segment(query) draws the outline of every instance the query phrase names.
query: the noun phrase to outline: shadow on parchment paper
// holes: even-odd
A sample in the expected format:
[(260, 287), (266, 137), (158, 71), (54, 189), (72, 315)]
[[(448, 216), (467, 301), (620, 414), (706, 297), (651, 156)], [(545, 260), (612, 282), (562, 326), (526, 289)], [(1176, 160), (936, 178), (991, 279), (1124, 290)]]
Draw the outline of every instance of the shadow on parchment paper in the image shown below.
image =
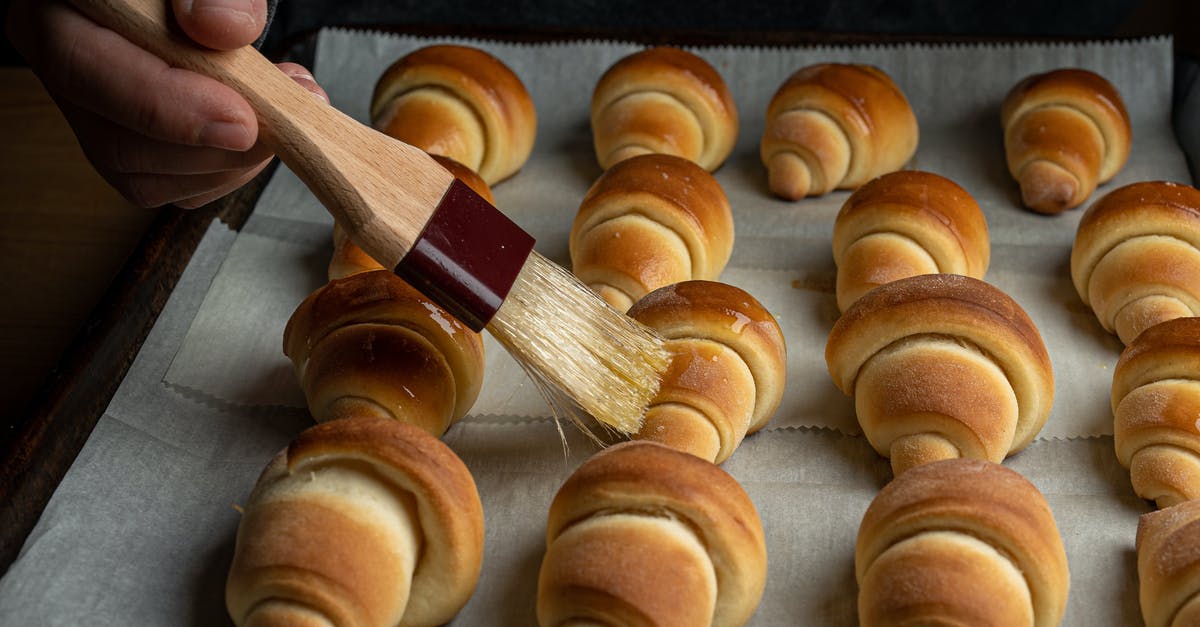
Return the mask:
[(761, 160), (757, 141), (751, 149), (741, 149), (736, 147), (727, 160), (716, 173), (720, 173), (725, 169), (729, 170), (728, 175), (753, 191), (759, 196), (773, 200), (782, 200), (770, 192), (768, 184), (767, 171)]
[(296, 372), (292, 363), (284, 358), (269, 367), (254, 373), (247, 372), (236, 389), (232, 390), (234, 397), (230, 401), (252, 405), (261, 405), (264, 399), (277, 400), (281, 394), (289, 396), (284, 402), (284, 406), (292, 409), (306, 408), (304, 393), (296, 378)]
[[(587, 190), (603, 172), (597, 160), (592, 140), (590, 121), (587, 117), (581, 117), (579, 121), (570, 132), (565, 134), (559, 145), (554, 147), (555, 153), (558, 157), (569, 159), (571, 169)], [(583, 201), (581, 196), (578, 201)]]
[(968, 155), (955, 155), (973, 160), (976, 170), (985, 175), (988, 185), (993, 189), (1002, 190), (1012, 207), (1027, 212), (1023, 205), (1019, 187), (1008, 171), (1007, 158), (1005, 153), (1003, 129), (1000, 125), (1000, 112), (998, 106), (981, 109), (973, 117), (973, 128), (982, 129), (978, 136), (991, 138), (977, 151), (973, 151)]
[[(328, 281), (328, 268), (333, 256), (333, 230), (330, 226), (327, 246), (316, 246), (304, 253), (302, 260), (304, 274), (308, 281), (306, 296), (323, 287)], [(295, 303), (296, 307), (300, 305), (299, 301)]]
[(840, 565), (836, 571), (831, 573), (826, 583), (837, 583), (826, 588), (828, 594), (821, 599), (819, 615), (832, 618), (827, 625), (831, 627), (841, 626), (852, 627), (858, 625), (857, 604), (858, 587), (855, 575), (853, 559), (838, 561)]
[(1070, 273), (1069, 250), (1066, 259), (1058, 274), (1061, 280), (1053, 286), (1048, 286), (1044, 296), (1050, 302), (1059, 303), (1069, 317), (1071, 328), (1099, 343), (1104, 343), (1112, 356), (1112, 365), (1115, 365), (1117, 359), (1125, 347), (1118, 336), (1105, 330), (1095, 312), (1090, 306), (1084, 303), (1074, 285)]
[(205, 568), (195, 583), (196, 594), (192, 595), (194, 606), (191, 624), (195, 627), (217, 627), (234, 625), (225, 606), (225, 582), (232, 563), (236, 535), (233, 533), (225, 534), (225, 540), (204, 559)]
[(1142, 617), (1139, 596), (1139, 586), (1137, 572), (1137, 554), (1135, 548), (1128, 548), (1123, 554), (1123, 562), (1124, 572), (1128, 574), (1127, 581), (1132, 582), (1123, 589), (1120, 600), (1121, 615), (1123, 619), (1120, 624), (1131, 625), (1141, 625)]
[[(1112, 436), (1103, 436), (1095, 442), (1104, 444), (1094, 447), (1095, 453), (1090, 456), (1092, 469), (1096, 476), (1103, 477), (1105, 483), (1117, 489), (1114, 495), (1115, 505), (1132, 511), (1139, 515), (1155, 510), (1153, 504), (1137, 496), (1131, 484), (1127, 470), (1122, 467), (1116, 457)], [(1119, 598), (1109, 601), (1123, 619), (1113, 624), (1134, 625), (1142, 625), (1137, 572), (1137, 559), (1135, 547), (1136, 528), (1131, 528), (1127, 534), (1128, 546), (1122, 553), (1120, 566), (1123, 570), (1124, 580), (1131, 583), (1122, 587)]]
[(519, 562), (519, 567), (514, 571), (518, 576), (508, 577), (500, 583), (504, 591), (503, 598), (510, 600), (507, 606), (503, 625), (514, 627), (523, 627), (537, 624), (536, 609), (538, 578), (545, 549), (543, 537), (539, 535), (536, 542), (525, 548)]

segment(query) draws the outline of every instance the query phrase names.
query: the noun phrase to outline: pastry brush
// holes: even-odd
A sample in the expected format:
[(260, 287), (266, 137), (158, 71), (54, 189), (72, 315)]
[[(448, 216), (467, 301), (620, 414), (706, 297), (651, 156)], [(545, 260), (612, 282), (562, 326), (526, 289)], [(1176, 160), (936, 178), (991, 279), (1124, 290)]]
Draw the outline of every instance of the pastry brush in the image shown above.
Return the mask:
[(251, 104), (259, 120), (261, 139), (291, 168), (365, 252), (394, 271), (476, 331), (487, 328), (528, 373), (556, 413), (578, 420), (578, 409), (623, 434), (637, 431), (669, 359), (661, 336), (611, 308), (566, 270), (533, 250), (534, 239), (422, 151), (371, 129), (312, 96), (251, 47), (227, 51), (205, 50), (189, 40), (175, 23), (167, 0), (71, 0), (74, 5), (91, 18), (173, 65), (206, 75), (236, 90)]

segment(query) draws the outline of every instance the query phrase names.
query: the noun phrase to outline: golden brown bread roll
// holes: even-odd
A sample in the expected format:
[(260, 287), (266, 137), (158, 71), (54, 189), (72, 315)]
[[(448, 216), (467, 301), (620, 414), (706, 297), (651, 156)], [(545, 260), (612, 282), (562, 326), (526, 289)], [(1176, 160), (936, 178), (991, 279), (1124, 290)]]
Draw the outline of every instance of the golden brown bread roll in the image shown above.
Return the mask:
[(915, 465), (946, 458), (964, 457), (999, 461), (1025, 447), (1041, 429), (1049, 415), (1055, 393), (1052, 366), (1040, 334), (1022, 308), (1002, 291), (982, 281), (957, 275), (937, 274), (916, 276), (884, 284), (857, 300), (834, 324), (824, 354), (834, 384), (844, 393), (853, 397), (858, 420), (871, 445), (890, 460), (896, 475)]
[(1186, 627), (1200, 624), (1200, 501), (1188, 501), (1161, 510), (1142, 515), (1139, 521), (1136, 539), (1140, 605), (1146, 627)]
[(1114, 415), (1114, 443), (1117, 456), (1122, 465), (1130, 470), (1133, 487), (1141, 498), (1156, 501), (1159, 507), (1167, 507), (1182, 501), (1200, 498), (1200, 380), (1200, 318), (1189, 317), (1170, 320), (1150, 328), (1138, 336), (1123, 352), (1114, 370), (1111, 402)]
[(335, 222), (333, 230), (333, 251), (328, 268), (328, 279), (331, 281), (363, 272), (386, 270), (383, 266), (355, 244), (341, 225)]
[(990, 256), (990, 243), (985, 215), (970, 194), (950, 180), (932, 173), (917, 171), (899, 171), (886, 174), (870, 181), (854, 192), (843, 205), (835, 221), (832, 240), (834, 257), (837, 268), (836, 291), (839, 309), (843, 311), (864, 294), (882, 283), (920, 274), (949, 273), (982, 279), (988, 268)]
[(746, 435), (765, 426), (781, 402), (786, 382), (786, 347), (783, 334), (774, 317), (748, 293), (730, 285), (707, 281), (689, 281), (657, 289), (636, 303), (628, 313), (634, 319), (658, 331), (667, 340), (666, 347), (672, 354), (671, 364), (663, 376), (659, 392), (648, 407), (643, 426), (633, 438), (660, 442), (718, 464), (726, 460)]
[(1085, 304), (1090, 305), (1105, 330), (1116, 334), (1127, 345), (1145, 329), (1165, 320), (1200, 315), (1200, 191), (1190, 186), (1167, 182), (1140, 182), (1113, 190), (1095, 202), (1082, 216), (1072, 250), (1071, 273), (1076, 290)]
[(1025, 625), (1048, 627), (1058, 625), (1064, 614), (1070, 585), (1067, 558), (1053, 515), (1043, 495), (1021, 475), (998, 464), (980, 460), (958, 459), (939, 461), (910, 470), (887, 485), (871, 503), (860, 525), (855, 552), (856, 577), (859, 584), (858, 606), (860, 625), (970, 625), (974, 627)]
[(918, 142), (918, 124), (907, 99), (890, 77), (878, 68), (866, 65), (823, 63), (802, 68), (786, 79), (768, 104), (765, 129), (760, 144), (760, 156), (768, 171), (769, 189), (784, 199), (796, 200), (805, 196), (825, 194), (835, 189), (853, 189), (880, 175), (901, 168), (915, 153)]
[(1106, 79), (1090, 71), (1079, 69), (1060, 69), (1027, 77), (1014, 86), (1007, 95), (1001, 108), (1001, 120), (1004, 131), (1007, 164), (1010, 174), (1019, 182), (1024, 206), (1041, 213), (1054, 214), (1081, 205), (1098, 185), (1108, 181), (1118, 172), (1127, 160), (1132, 139), (1129, 118), (1119, 93)]
[(479, 576), (484, 538), (482, 508), (474, 482), (466, 467), (446, 445), (416, 427), (388, 419), (351, 418), (318, 425), (303, 432), (265, 469), (245, 506), (226, 588), (227, 608), (236, 625), (292, 625), (433, 626), (448, 622), (470, 598)]
[[(335, 223), (333, 234), (333, 253), (328, 269), (328, 279), (331, 280), (348, 276), (360, 272), (383, 269), (381, 265), (351, 241), (348, 235), (341, 225)], [(465, 166), (447, 157), (439, 155), (431, 155), (435, 160), (484, 199), (494, 205), (495, 199), (489, 186), (480, 176)]]
[(514, 72), (497, 58), (479, 49), (457, 45), (435, 45), (418, 49), (397, 60), (379, 77), (372, 97), (370, 114), (373, 126), (384, 133), (431, 153), (446, 156), (470, 168), (492, 186), (518, 171), (529, 157), (535, 140), (537, 123), (534, 105), (524, 85)]
[(716, 279), (728, 262), (734, 241), (734, 223), (729, 203), (721, 186), (706, 170), (681, 157), (659, 154), (645, 154), (624, 160), (607, 171), (592, 185), (582, 202), (571, 229), (569, 246), (573, 272), (617, 310), (625, 311), (638, 299), (656, 288), (691, 279)]
[(604, 170), (631, 156), (649, 153), (671, 154), (689, 159), (708, 171), (716, 170), (732, 151), (738, 131), (738, 117), (734, 100), (722, 77), (709, 63), (693, 53), (672, 47), (653, 47), (625, 57), (606, 70), (596, 85), (591, 102), (591, 126), (595, 152), (600, 165)]
[(753, 615), (765, 587), (766, 551), (761, 522), (753, 504), (740, 485), (719, 467), (693, 456), (653, 442), (627, 442), (605, 449), (584, 463), (561, 487), (550, 507), (547, 529), (547, 549), (539, 574), (537, 608), (539, 625), (706, 626), (742, 626)]
[(484, 368), (482, 337), (465, 326), (390, 271), (376, 270), (333, 280), (309, 296), (296, 310), (285, 328), (284, 351), (292, 362), (314, 419), (325, 422), (349, 415), (378, 415), (411, 423), (439, 437), (452, 423), (465, 415), (479, 394)]

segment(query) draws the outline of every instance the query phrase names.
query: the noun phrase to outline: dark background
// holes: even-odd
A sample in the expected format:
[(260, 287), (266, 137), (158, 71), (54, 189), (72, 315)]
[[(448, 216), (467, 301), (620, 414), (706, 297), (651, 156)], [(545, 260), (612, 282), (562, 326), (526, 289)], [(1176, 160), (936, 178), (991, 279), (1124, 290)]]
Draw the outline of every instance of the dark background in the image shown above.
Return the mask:
[[(1176, 93), (1187, 93), (1200, 75), (1200, 0), (791, 0), (367, 0), (280, 0), (262, 50), (275, 59), (284, 58), (322, 26), (370, 27), (432, 35), (467, 35), (499, 37), (554, 38), (577, 36), (629, 39), (650, 43), (700, 43), (733, 40), (740, 44), (853, 43), (868, 40), (939, 40), (1004, 38), (1069, 40), (1170, 34), (1176, 43)], [(0, 65), (23, 65), (23, 61), (5, 38), (0, 53)], [(9, 0), (2, 3), (6, 16)]]
[[(867, 34), (894, 37), (972, 37), (1079, 38), (1174, 34), (1179, 52), (1200, 57), (1200, 3), (1195, 0), (989, 0), (795, 0), (786, 2), (762, 0), (514, 0), (281, 0), (263, 50), (277, 58), (299, 39), (323, 26), (386, 27), (432, 33), (472, 32), (502, 36), (518, 31), (553, 36), (587, 31), (591, 35), (667, 41), (673, 39), (663, 33), (687, 34), (690, 41), (733, 33), (748, 34), (766, 44), (800, 39), (842, 36), (851, 39)], [(21, 65), (21, 60), (5, 39), (0, 62), (9, 65)]]
[(496, 30), (533, 29), (552, 32), (583, 28), (600, 33), (644, 35), (665, 31), (762, 33), (768, 41), (772, 33), (834, 33), (857, 34), (1062, 37), (1092, 37), (1157, 32), (1186, 34), (1175, 29), (1191, 28), (1195, 40), (1197, 9), (1195, 0), (1091, 0), (1060, 2), (1041, 0), (976, 1), (968, 0), (802, 0), (786, 2), (763, 0), (722, 1), (718, 0), (550, 0), (417, 2), (382, 0), (345, 0), (335, 9), (320, 8), (334, 3), (311, 0), (282, 0), (267, 47), (278, 50), (282, 37), (318, 28), (323, 22), (347, 25), (472, 26)]

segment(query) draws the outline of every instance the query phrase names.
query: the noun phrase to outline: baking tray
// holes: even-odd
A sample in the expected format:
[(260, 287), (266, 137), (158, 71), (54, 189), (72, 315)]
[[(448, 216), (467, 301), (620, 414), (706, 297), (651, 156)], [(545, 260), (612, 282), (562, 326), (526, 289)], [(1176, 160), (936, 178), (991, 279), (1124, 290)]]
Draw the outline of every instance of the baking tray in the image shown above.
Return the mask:
[[(265, 174), (242, 191), (205, 210), (193, 212), (167, 211), (157, 222), (79, 338), (53, 380), (15, 434), (4, 442), (4, 470), (0, 477), (0, 525), (6, 566), (11, 561), (43, 508), (100, 417), (194, 251), (218, 219), (236, 231), (249, 215), (269, 175)], [(792, 38), (701, 34), (675, 37), (660, 35), (638, 39), (644, 43), (675, 43), (681, 45), (752, 44), (878, 44), (880, 37), (849, 37), (833, 38), (803, 33)], [(521, 42), (573, 40), (588, 33), (527, 33), (506, 38)], [(939, 43), (957, 43), (964, 39), (932, 38)], [(295, 48), (303, 53), (312, 40)], [(885, 43), (910, 41), (889, 37)]]

